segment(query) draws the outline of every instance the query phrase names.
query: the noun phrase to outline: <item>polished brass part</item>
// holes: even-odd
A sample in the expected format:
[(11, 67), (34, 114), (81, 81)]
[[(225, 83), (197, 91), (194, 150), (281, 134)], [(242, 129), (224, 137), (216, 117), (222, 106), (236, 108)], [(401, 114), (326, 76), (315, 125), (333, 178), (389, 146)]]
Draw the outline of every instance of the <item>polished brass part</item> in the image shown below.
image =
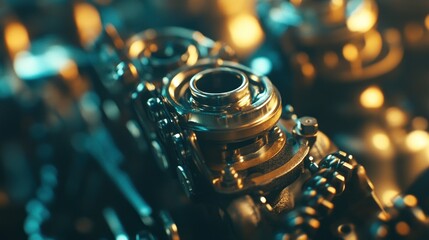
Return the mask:
[(207, 163), (212, 171), (219, 172), (227, 166), (232, 166), (235, 170), (240, 171), (246, 170), (259, 165), (267, 161), (268, 161), (282, 150), (286, 143), (286, 139), (284, 134), (277, 126), (273, 130), (255, 139), (246, 145), (239, 147), (229, 147), (225, 144), (221, 144), (211, 143), (210, 146), (202, 147), (203, 152), (208, 152), (207, 157)]
[(301, 117), (297, 120), (297, 124), (296, 129), (297, 134), (304, 136), (313, 136), (317, 134), (318, 130), (318, 124), (317, 119), (316, 119), (312, 117)]
[(242, 182), (242, 178), (240, 177), (238, 172), (231, 166), (227, 166), (222, 170), (220, 180), (220, 184), (226, 187), (230, 187), (233, 186), (238, 188), (242, 188), (243, 186)]
[(249, 81), (246, 75), (240, 71), (223, 67), (213, 69), (209, 69), (202, 71), (191, 78), (190, 83), (190, 91), (195, 104), (203, 108), (209, 108), (222, 110), (223, 107), (228, 106), (240, 108), (241, 107), (249, 106), (251, 102), (249, 86)]
[[(190, 129), (196, 132), (199, 138), (215, 141), (237, 142), (253, 138), (270, 129), (276, 124), (281, 114), (281, 102), (280, 95), (267, 78), (255, 75), (247, 68), (236, 63), (218, 60), (205, 60), (194, 66), (183, 69), (168, 76), (169, 82), (163, 90), (163, 94), (165, 98), (176, 110), (181, 115), (185, 122), (186, 128)], [(235, 81), (239, 81), (238, 87), (232, 91), (206, 92), (204, 87), (198, 85), (198, 81), (209, 81), (205, 78), (210, 78), (217, 74), (233, 77)], [(225, 79), (218, 79), (219, 82), (224, 84)], [(238, 100), (236, 103), (232, 100)], [(194, 85), (190, 88), (191, 83)]]
[(306, 156), (308, 155), (309, 149), (308, 147), (302, 147), (296, 152), (292, 158), (288, 160), (285, 164), (275, 170), (263, 175), (258, 176), (253, 178), (252, 180), (254, 184), (259, 185), (264, 185), (274, 181), (278, 179), (282, 176), (287, 172), (293, 170), (300, 170), (299, 167), (302, 163), (302, 159)]
[(270, 191), (274, 188), (284, 187), (296, 180), (302, 170), (303, 160), (309, 151), (309, 145), (295, 139), (292, 134), (282, 130), (278, 124), (282, 110), (280, 96), (276, 89), (266, 77), (258, 76), (244, 66), (232, 62), (206, 59), (193, 66), (180, 69), (166, 77), (168, 82), (163, 89), (162, 94), (167, 105), (174, 109), (180, 126), (195, 133), (194, 138), (187, 140), (194, 144), (195, 149), (190, 151), (194, 155), (193, 159), (195, 164), (199, 166), (199, 170), (212, 184), (216, 192), (224, 194), (232, 194), (255, 190)]

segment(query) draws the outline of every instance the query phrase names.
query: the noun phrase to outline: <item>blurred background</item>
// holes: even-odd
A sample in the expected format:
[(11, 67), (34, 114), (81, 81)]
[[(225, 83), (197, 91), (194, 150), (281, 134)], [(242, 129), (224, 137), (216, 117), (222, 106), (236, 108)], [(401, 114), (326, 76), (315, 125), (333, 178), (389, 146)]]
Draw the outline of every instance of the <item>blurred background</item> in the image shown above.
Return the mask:
[[(212, 39), (225, 42), (235, 50), (239, 61), (258, 73), (269, 77), (281, 92), (283, 104), (292, 104), (298, 114), (317, 117), (320, 128), (342, 149), (354, 155), (365, 167), (375, 186), (375, 190), (384, 204), (389, 205), (392, 198), (406, 189), (429, 164), (429, 2), (418, 0), (234, 0), (104, 0), (82, 1), (48, 0), (0, 0), (0, 239), (93, 238), (121, 239), (121, 229), (111, 236), (112, 223), (120, 215), (133, 216), (117, 198), (129, 194), (110, 186), (117, 184), (125, 186), (132, 180), (138, 192), (145, 192), (146, 184), (133, 180), (141, 177), (137, 170), (143, 164), (139, 160), (147, 150), (144, 143), (134, 142), (132, 146), (118, 127), (119, 123), (105, 119), (115, 119), (119, 109), (110, 101), (100, 100), (88, 47), (95, 41), (107, 24), (113, 25), (124, 39), (149, 28), (177, 26), (199, 31)], [(105, 145), (95, 147), (86, 134), (90, 128), (96, 135)], [(123, 213), (114, 212), (116, 203), (125, 209)], [(147, 197), (148, 202), (156, 202), (155, 198)], [(118, 169), (107, 166), (118, 165)], [(132, 132), (133, 126), (126, 126)]]

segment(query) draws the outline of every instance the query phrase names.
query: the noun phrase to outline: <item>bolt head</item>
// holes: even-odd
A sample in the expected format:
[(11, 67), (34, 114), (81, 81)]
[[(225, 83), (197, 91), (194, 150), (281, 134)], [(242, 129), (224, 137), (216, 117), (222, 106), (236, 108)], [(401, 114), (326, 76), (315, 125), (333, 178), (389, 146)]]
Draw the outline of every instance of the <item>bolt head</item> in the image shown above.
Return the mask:
[(181, 163), (185, 160), (186, 156), (185, 140), (184, 139), (180, 133), (174, 133), (176, 134), (172, 134), (171, 139), (172, 137), (172, 143), (174, 144), (176, 153), (178, 158), (179, 163)]
[(297, 128), (297, 129), (301, 135), (315, 135), (318, 131), (318, 123), (316, 118), (310, 117), (302, 117), (298, 119)]
[(194, 191), (192, 181), (185, 168), (179, 165), (180, 166), (177, 166), (176, 172), (178, 176), (178, 178), (187, 196), (190, 197), (193, 195)]
[(146, 103), (147, 108), (147, 112), (152, 121), (156, 121), (162, 119), (163, 117), (162, 101), (158, 98), (154, 97), (150, 98), (149, 98)]
[(165, 118), (158, 121), (157, 125), (158, 127), (158, 132), (161, 139), (164, 143), (167, 143), (173, 133), (172, 132), (172, 123), (170, 120)]

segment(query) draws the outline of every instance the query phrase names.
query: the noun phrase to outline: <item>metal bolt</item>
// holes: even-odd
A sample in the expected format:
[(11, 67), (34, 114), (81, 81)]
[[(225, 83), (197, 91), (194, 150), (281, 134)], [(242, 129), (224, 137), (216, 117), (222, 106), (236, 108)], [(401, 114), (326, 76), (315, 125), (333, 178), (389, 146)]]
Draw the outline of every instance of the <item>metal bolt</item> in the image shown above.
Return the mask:
[(179, 164), (183, 163), (183, 162), (186, 157), (186, 152), (184, 140), (181, 134), (179, 133), (174, 133), (176, 134), (172, 134), (172, 140), (174, 147), (175, 145), (175, 150), (178, 158)]
[(176, 170), (178, 177), (179, 181), (181, 184), (187, 196), (190, 197), (194, 194), (194, 189), (193, 184), (190, 178), (190, 177), (184, 167), (183, 167), (179, 165)]
[(242, 185), (242, 180), (239, 175), (237, 171), (231, 166), (228, 165), (222, 170), (222, 174), (220, 178), (220, 181), (223, 186), (230, 187), (235, 185), (239, 187), (239, 189)]
[(151, 97), (153, 98), (149, 98), (146, 103), (147, 109), (147, 113), (150, 119), (155, 122), (163, 118), (164, 116), (162, 105), (163, 104), (161, 100), (160, 99), (156, 97)]
[(302, 117), (298, 119), (297, 126), (298, 133), (301, 135), (315, 135), (318, 131), (318, 123), (316, 118), (310, 117)]
[(167, 142), (172, 134), (172, 124), (170, 120), (165, 118), (166, 119), (159, 120), (157, 126), (158, 124), (159, 134), (159, 135), (161, 139), (164, 143), (168, 143)]
[(304, 164), (307, 169), (309, 169), (309, 171), (313, 174), (319, 171), (319, 167), (317, 163), (315, 161), (314, 163), (314, 158), (311, 156), (307, 157), (304, 161)]

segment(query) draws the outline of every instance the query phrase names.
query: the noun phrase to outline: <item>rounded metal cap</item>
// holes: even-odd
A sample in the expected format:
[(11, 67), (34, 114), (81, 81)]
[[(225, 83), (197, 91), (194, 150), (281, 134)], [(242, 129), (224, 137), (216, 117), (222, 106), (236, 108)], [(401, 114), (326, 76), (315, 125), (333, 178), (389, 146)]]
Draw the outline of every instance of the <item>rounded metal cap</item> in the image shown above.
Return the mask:
[(297, 124), (297, 129), (299, 132), (299, 134), (301, 134), (305, 136), (318, 134), (317, 133), (318, 131), (318, 123), (316, 118), (310, 117), (305, 116), (298, 119)]

